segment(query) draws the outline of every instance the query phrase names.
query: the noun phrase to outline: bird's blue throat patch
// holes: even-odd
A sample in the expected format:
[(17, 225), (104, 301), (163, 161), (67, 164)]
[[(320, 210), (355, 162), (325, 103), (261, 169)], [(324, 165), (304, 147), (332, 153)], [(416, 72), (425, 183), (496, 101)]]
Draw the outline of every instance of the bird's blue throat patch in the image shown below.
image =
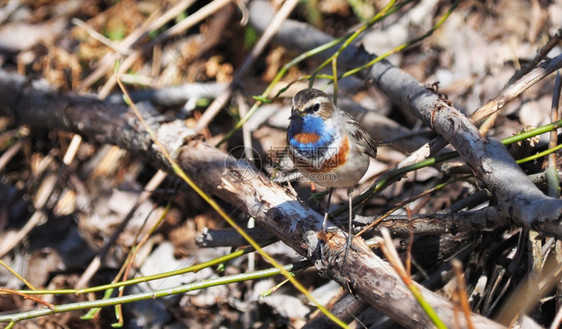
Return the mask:
[(327, 128), (323, 118), (306, 115), (301, 118), (293, 119), (288, 130), (288, 134), (289, 144), (303, 156), (313, 158), (322, 157), (326, 152), (334, 140), (335, 130)]

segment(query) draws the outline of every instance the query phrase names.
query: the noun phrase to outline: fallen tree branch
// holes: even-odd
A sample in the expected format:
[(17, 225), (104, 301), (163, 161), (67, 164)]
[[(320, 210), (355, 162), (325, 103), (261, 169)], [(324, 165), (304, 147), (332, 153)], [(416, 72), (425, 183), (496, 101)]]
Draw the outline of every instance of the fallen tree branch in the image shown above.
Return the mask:
[[(201, 140), (179, 120), (171, 120), (159, 115), (149, 107), (142, 105), (143, 115), (162, 143), (183, 169), (204, 190), (236, 206), (250, 215), (260, 224), (299, 253), (313, 262), (319, 271), (355, 293), (365, 301), (405, 327), (415, 328), (431, 326), (431, 322), (393, 270), (391, 266), (375, 255), (359, 237), (355, 239), (347, 257), (341, 252), (346, 242), (346, 235), (341, 231), (327, 235), (318, 233), (322, 226), (322, 216), (303, 204), (285, 188), (271, 181), (264, 175), (256, 171), (256, 177), (250, 181), (242, 179), (244, 171), (257, 170), (246, 161), (241, 161), (227, 155)], [(32, 82), (28, 88), (23, 77), (0, 72), (0, 115), (11, 117), (17, 124), (26, 124), (49, 129), (58, 129), (77, 133), (92, 141), (115, 144), (143, 157), (160, 168), (170, 171), (170, 166), (153, 144), (132, 113), (125, 106), (101, 101), (93, 96), (60, 95), (43, 84)], [(435, 309), (442, 321), (452, 328), (456, 324), (454, 305), (437, 294), (420, 287), (425, 300)], [(471, 321), (478, 327), (501, 328), (496, 322), (472, 313)], [(324, 260), (319, 259), (319, 243), (324, 243)]]
[[(228, 86), (224, 83), (207, 82), (205, 83), (190, 83), (174, 86), (169, 86), (157, 89), (153, 89), (133, 91), (129, 94), (134, 102), (149, 101), (154, 105), (171, 106), (181, 105), (193, 98), (195, 99), (204, 98), (214, 98), (224, 90)], [(124, 103), (123, 96), (122, 94), (113, 94), (107, 97), (108, 102), (117, 103)]]
[[(509, 227), (509, 219), (499, 216), (496, 207), (488, 207), (477, 210), (443, 214), (421, 215), (415, 215), (410, 218), (405, 215), (390, 215), (367, 232), (370, 235), (378, 233), (382, 227), (389, 230), (393, 236), (402, 237), (407, 237), (412, 233), (416, 235), (428, 235), (455, 234), (465, 232), (488, 231), (503, 227)], [(213, 230), (209, 229), (196, 236), (197, 246), (205, 247), (243, 246), (248, 244), (235, 230), (227, 229)], [(378, 220), (378, 217), (355, 215), (353, 225), (355, 234), (359, 233), (362, 229), (373, 222)], [(258, 227), (247, 231), (251, 236), (259, 241), (264, 241), (272, 237), (263, 228)], [(339, 228), (347, 225), (348, 218), (340, 218), (332, 220)]]
[[(516, 224), (536, 230), (540, 233), (562, 238), (561, 216), (562, 212), (562, 200), (546, 196), (533, 184), (501, 143), (495, 139), (483, 136), (469, 119), (431, 89), (426, 88), (410, 75), (384, 60), (378, 62), (368, 69), (357, 74), (374, 84), (400, 106), (410, 111), (441, 136), (455, 148), (472, 169), (477, 177), (498, 200), (498, 211), (501, 217), (510, 219)], [(275, 35), (275, 41), (293, 49), (308, 50), (333, 40), (332, 37), (306, 24), (288, 20), (281, 30)], [(375, 58), (361, 47), (348, 46), (338, 59), (338, 64), (346, 68), (354, 68)], [(272, 10), (267, 1), (253, 1), (250, 7), (251, 17), (250, 23), (259, 30), (266, 26)], [(537, 76), (543, 77), (555, 68), (562, 66), (562, 56), (558, 56), (546, 70)], [(533, 70), (530, 74), (537, 74), (538, 70)], [(532, 83), (539, 80), (531, 78)]]

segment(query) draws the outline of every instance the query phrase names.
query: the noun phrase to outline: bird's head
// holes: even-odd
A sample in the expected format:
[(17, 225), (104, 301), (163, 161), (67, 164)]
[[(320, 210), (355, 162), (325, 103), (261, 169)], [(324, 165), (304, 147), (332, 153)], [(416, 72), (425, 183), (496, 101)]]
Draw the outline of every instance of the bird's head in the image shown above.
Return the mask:
[(327, 94), (320, 90), (311, 88), (310, 88), (299, 91), (294, 97), (292, 103), (292, 108), (290, 120), (297, 120), (306, 117), (317, 117), (325, 120), (331, 118), (335, 110), (335, 105)]

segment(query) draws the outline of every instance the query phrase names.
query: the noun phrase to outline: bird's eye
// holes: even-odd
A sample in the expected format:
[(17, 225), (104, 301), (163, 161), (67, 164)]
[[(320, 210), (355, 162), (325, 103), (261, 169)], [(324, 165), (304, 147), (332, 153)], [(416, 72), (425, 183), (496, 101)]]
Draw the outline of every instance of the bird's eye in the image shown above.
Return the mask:
[(315, 103), (312, 107), (312, 111), (315, 112), (316, 112), (320, 109), (320, 105), (319, 103)]

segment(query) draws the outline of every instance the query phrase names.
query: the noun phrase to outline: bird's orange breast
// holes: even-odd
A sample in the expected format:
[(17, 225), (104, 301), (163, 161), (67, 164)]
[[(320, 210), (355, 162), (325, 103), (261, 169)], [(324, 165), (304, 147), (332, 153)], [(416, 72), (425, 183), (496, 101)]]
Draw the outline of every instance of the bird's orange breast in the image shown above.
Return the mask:
[(346, 135), (338, 149), (338, 151), (335, 155), (330, 158), (325, 160), (322, 164), (320, 168), (315, 168), (309, 164), (306, 160), (302, 159), (297, 160), (297, 166), (300, 167), (310, 173), (328, 173), (333, 170), (345, 164), (350, 150), (349, 140)]
[(320, 139), (320, 135), (319, 135), (315, 133), (308, 133), (302, 132), (294, 135), (293, 138), (294, 139), (298, 142), (304, 144), (310, 144), (315, 143)]
[(326, 165), (330, 168), (334, 169), (345, 164), (347, 160), (347, 158), (350, 148), (349, 144), (349, 140), (347, 136), (346, 135), (340, 146), (338, 152), (335, 156), (330, 159), (326, 161)]
[(350, 149), (349, 144), (349, 140), (347, 136), (345, 136), (344, 139), (339, 147), (338, 152), (331, 158), (325, 161), (322, 167), (322, 172), (328, 172), (336, 168), (345, 164), (346, 163), (348, 154)]

